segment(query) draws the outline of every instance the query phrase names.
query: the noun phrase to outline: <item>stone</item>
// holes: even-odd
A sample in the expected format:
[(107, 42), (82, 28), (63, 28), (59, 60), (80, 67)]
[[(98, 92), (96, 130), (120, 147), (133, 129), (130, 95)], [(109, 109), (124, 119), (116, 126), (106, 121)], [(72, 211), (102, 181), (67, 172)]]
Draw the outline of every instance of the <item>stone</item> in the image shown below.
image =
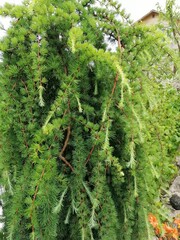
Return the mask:
[(170, 188), (170, 192), (171, 194), (175, 193), (179, 193), (180, 195), (180, 176), (177, 176), (173, 182)]
[(180, 168), (180, 156), (177, 156), (176, 159), (176, 163), (179, 168)]
[(180, 210), (180, 193), (176, 192), (178, 193), (174, 193), (170, 198), (170, 203), (172, 207), (176, 210)]
[(170, 218), (176, 218), (180, 219), (180, 210), (174, 210), (176, 209), (172, 208), (172, 205), (170, 209), (169, 207), (170, 211), (170, 215), (169, 213)]

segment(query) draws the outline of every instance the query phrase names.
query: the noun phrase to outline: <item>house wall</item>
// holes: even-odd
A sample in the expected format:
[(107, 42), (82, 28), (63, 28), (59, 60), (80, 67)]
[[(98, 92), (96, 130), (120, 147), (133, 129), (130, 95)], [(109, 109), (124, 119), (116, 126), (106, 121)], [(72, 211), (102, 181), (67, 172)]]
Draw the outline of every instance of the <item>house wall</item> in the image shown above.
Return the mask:
[(145, 24), (148, 25), (153, 25), (158, 23), (159, 19), (159, 14), (156, 13), (152, 13), (142, 19), (141, 20), (140, 22)]

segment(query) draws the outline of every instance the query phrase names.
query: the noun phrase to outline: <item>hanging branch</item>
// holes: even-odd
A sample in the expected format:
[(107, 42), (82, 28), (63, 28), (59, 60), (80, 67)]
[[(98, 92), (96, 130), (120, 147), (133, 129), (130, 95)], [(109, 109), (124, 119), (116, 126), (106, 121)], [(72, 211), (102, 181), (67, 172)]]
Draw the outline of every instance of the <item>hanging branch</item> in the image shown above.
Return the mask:
[(121, 52), (122, 45), (121, 44), (121, 42), (120, 35), (118, 33), (118, 47)]
[(90, 151), (87, 158), (86, 157), (86, 161), (85, 165), (88, 163), (94, 150), (95, 146), (94, 144)]
[[(107, 105), (109, 107), (111, 101), (114, 94), (116, 88), (119, 75), (117, 72), (114, 80), (114, 82), (113, 87), (111, 92), (111, 96)], [(87, 163), (88, 163), (95, 148), (95, 145), (93, 145), (86, 159), (85, 165), (87, 165)], [(100, 131), (102, 130), (103, 126), (101, 126)]]
[(111, 94), (111, 100), (112, 98), (112, 97), (114, 94), (116, 88), (119, 75), (117, 72), (115, 79), (114, 78), (114, 83)]
[[(35, 192), (33, 196), (31, 207), (31, 211), (30, 216), (32, 228), (32, 233), (36, 232), (35, 231), (35, 228), (33, 222), (33, 211), (35, 207), (35, 204), (34, 206), (36, 198), (38, 193), (39, 187), (41, 181), (44, 176), (45, 172), (45, 166), (42, 171), (41, 175), (39, 179), (39, 181), (35, 189)], [(47, 161), (47, 163), (49, 162), (50, 158), (50, 156)]]
[[(59, 155), (59, 158), (70, 168), (72, 172), (74, 172), (74, 168), (72, 166), (66, 159), (63, 155), (63, 154), (67, 147), (69, 141), (71, 130), (70, 124), (67, 129), (67, 134), (66, 139), (64, 143), (64, 145)], [(68, 75), (68, 69), (66, 65), (64, 68), (64, 70), (67, 77)], [(68, 100), (68, 107), (67, 111), (70, 112), (70, 100)], [(65, 112), (64, 116), (66, 114)]]
[(69, 125), (67, 129), (67, 134), (66, 139), (64, 143), (64, 145), (59, 155), (59, 158), (70, 168), (73, 173), (74, 171), (74, 169), (71, 164), (67, 161), (65, 157), (63, 157), (63, 154), (67, 147), (69, 140), (71, 129)]

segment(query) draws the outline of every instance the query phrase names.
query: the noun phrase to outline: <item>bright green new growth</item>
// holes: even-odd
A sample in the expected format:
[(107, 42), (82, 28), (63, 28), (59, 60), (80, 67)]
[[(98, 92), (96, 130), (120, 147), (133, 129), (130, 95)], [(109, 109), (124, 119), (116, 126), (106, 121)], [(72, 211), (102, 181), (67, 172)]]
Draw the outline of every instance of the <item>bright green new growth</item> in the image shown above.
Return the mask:
[[(7, 30), (7, 35), (0, 43), (0, 48), (3, 53), (3, 62), (1, 66), (0, 89), (0, 134), (1, 184), (6, 189), (3, 197), (5, 221), (5, 239), (22, 240), (61, 240), (111, 240), (150, 239), (150, 232), (147, 220), (147, 214), (152, 211), (161, 213), (164, 209), (160, 201), (161, 188), (166, 188), (176, 170), (172, 162), (172, 157), (176, 149), (177, 137), (176, 120), (177, 116), (175, 107), (176, 91), (168, 87), (168, 91), (159, 84), (158, 80), (162, 81), (172, 74), (171, 63), (166, 64), (166, 72), (160, 70), (164, 61), (171, 58), (171, 52), (166, 45), (165, 36), (154, 27), (150, 28), (131, 24), (124, 12), (115, 1), (91, 1), (36, 0), (24, 2), (22, 6), (5, 5), (0, 11), (0, 15), (13, 17), (12, 27)], [(117, 51), (111, 52), (107, 50), (105, 36), (118, 45)]]

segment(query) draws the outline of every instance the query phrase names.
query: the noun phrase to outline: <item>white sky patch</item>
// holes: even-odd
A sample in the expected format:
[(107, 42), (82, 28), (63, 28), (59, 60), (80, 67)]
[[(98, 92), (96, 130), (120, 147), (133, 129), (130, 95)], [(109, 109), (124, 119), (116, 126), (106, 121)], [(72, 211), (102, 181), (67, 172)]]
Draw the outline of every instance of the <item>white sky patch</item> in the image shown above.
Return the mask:
[[(7, 29), (10, 25), (10, 18), (6, 17), (1, 17), (0, 15), (0, 25), (2, 24), (5, 29)], [(22, 0), (0, 0), (0, 6), (2, 6), (6, 3), (14, 4), (18, 4), (17, 5), (22, 3)], [(4, 36), (5, 35), (5, 31), (4, 30), (0, 30), (0, 38)]]
[(23, 1), (21, 0), (0, 0), (0, 5), (5, 5), (3, 4), (7, 2), (8, 3), (15, 4), (19, 4)]
[[(130, 13), (133, 20), (138, 20), (136, 19), (140, 18), (148, 12), (153, 9), (156, 9), (156, 3), (158, 2), (161, 4), (159, 5), (165, 6), (165, 4), (166, 0), (117, 0), (117, 2), (121, 3), (123, 8), (125, 8), (127, 13)], [(19, 4), (23, 1), (21, 0), (0, 0), (0, 5), (4, 5), (4, 3)]]
[[(121, 3), (123, 8), (127, 11), (125, 12), (131, 15), (131, 19), (135, 21), (137, 20), (153, 9), (157, 9), (156, 8), (157, 1), (163, 8), (165, 6), (166, 0), (117, 0), (117, 2)], [(6, 3), (17, 4), (21, 4), (22, 2), (22, 0), (0, 0), (0, 6), (2, 6)], [(3, 25), (6, 30), (10, 25), (10, 19), (8, 18), (4, 18), (0, 17), (0, 24), (4, 24)], [(4, 30), (0, 30), (0, 38), (4, 36), (5, 35), (5, 31)], [(175, 1), (178, 2), (178, 0)]]
[(122, 4), (122, 6), (126, 11), (126, 12), (131, 14), (131, 18), (134, 20), (138, 20), (139, 19), (147, 13), (151, 11), (152, 9), (156, 10), (157, 8), (156, 4), (159, 3), (164, 9), (166, 1), (167, 0), (118, 0), (118, 2)]

